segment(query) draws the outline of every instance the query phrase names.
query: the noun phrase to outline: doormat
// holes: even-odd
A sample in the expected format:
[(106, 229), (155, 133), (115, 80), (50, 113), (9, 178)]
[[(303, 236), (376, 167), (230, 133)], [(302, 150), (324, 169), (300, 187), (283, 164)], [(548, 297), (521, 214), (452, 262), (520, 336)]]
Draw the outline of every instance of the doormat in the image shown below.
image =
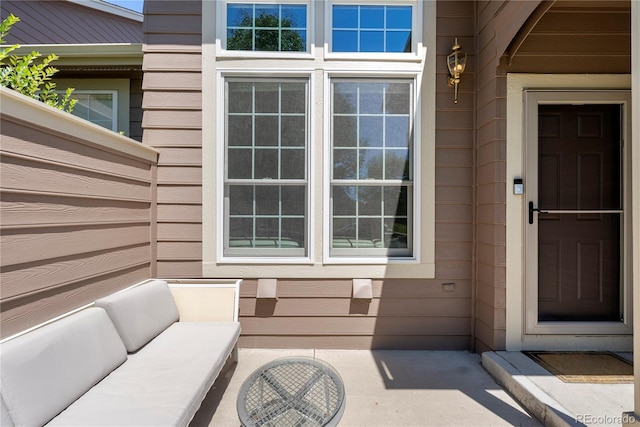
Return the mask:
[(633, 364), (621, 357), (611, 352), (529, 352), (524, 353), (564, 382), (571, 383), (587, 383), (628, 384), (633, 383)]

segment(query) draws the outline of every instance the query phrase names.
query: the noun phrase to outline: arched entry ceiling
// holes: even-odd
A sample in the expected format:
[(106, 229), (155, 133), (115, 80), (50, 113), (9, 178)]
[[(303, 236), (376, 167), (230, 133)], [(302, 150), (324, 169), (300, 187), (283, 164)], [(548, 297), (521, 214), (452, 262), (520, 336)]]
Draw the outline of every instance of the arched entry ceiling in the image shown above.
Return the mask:
[(545, 73), (631, 73), (631, 1), (579, 1), (559, 0), (554, 2), (546, 1), (541, 3), (514, 38), (506, 52), (509, 56), (509, 72)]

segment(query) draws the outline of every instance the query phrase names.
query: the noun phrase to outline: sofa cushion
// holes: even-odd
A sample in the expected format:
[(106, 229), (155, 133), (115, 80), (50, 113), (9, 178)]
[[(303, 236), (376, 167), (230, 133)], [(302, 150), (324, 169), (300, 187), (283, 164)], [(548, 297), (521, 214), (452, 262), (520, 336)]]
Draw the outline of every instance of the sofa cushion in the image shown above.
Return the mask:
[(43, 425), (59, 413), (126, 360), (127, 354), (122, 341), (105, 311), (99, 308), (88, 308), (23, 335), (3, 343), (1, 347), (0, 372), (2, 398), (15, 425), (24, 426)]
[(190, 422), (219, 373), (236, 343), (240, 332), (240, 325), (236, 322), (176, 322), (134, 355), (130, 355), (126, 362), (68, 408), (51, 422), (50, 426), (84, 426), (91, 425), (114, 426), (186, 426)]
[(4, 405), (4, 400), (3, 400), (0, 395), (0, 426), (5, 427), (14, 427), (13, 421), (11, 419), (8, 413), (8, 411), (5, 404)]
[(177, 307), (166, 282), (161, 280), (153, 280), (153, 281), (116, 293), (96, 301), (96, 306), (104, 308), (111, 318), (125, 345), (128, 352), (135, 352), (179, 319), (179, 315)]

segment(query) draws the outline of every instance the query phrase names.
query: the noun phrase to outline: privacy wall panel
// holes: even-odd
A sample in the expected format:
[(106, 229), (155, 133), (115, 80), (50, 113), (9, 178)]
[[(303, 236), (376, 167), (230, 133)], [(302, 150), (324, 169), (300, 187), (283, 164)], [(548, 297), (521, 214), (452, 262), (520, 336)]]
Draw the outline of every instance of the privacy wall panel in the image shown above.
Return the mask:
[(150, 277), (154, 274), (152, 207), (155, 199), (154, 173), (157, 153), (113, 132), (93, 128), (84, 121), (3, 88), (3, 109), (0, 118), (3, 144), (0, 148), (0, 258), (1, 278), (0, 282), (2, 337), (8, 336), (113, 292)]

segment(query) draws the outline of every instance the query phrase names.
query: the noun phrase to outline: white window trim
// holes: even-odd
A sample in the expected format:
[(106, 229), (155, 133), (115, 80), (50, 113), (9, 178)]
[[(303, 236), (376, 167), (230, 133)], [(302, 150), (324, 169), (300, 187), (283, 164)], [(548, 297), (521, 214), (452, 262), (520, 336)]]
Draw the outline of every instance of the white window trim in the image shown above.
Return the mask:
[[(379, 58), (375, 68), (388, 71), (387, 75), (410, 70), (417, 76), (416, 89), (422, 101), (420, 114), (421, 128), (420, 144), (422, 148), (420, 163), (421, 201), (423, 205), (420, 216), (420, 234), (416, 236), (420, 261), (399, 261), (365, 264), (360, 259), (351, 264), (325, 264), (323, 257), (323, 236), (325, 232), (322, 211), (325, 179), (322, 175), (323, 147), (319, 146), (324, 137), (323, 127), (325, 120), (323, 108), (316, 105), (318, 97), (323, 96), (324, 73), (329, 72), (338, 77), (343, 70), (354, 70), (364, 68), (359, 61), (323, 61), (321, 54), (315, 67), (307, 61), (286, 61), (270, 62), (259, 68), (252, 68), (256, 63), (216, 60), (216, 30), (210, 23), (215, 15), (217, 2), (206, 1), (202, 6), (203, 26), (203, 68), (202, 72), (203, 116), (212, 120), (203, 120), (202, 135), (203, 157), (203, 250), (202, 277), (286, 278), (309, 279), (365, 277), (375, 279), (426, 279), (435, 277), (435, 128), (436, 106), (436, 2), (421, 2), (420, 20), (424, 20), (424, 34), (418, 34), (424, 41), (417, 60), (386, 62)], [(253, 259), (247, 258), (221, 261), (219, 243), (223, 236), (218, 216), (222, 207), (218, 205), (222, 179), (218, 164), (221, 153), (220, 141), (223, 136), (220, 124), (220, 111), (224, 104), (224, 92), (220, 87), (222, 75), (262, 76), (266, 74), (286, 76), (310, 76), (310, 155), (313, 159), (309, 164), (309, 208), (310, 212), (309, 257), (304, 259)]]
[[(421, 114), (421, 103), (419, 95), (420, 79), (420, 73), (385, 73), (358, 70), (354, 71), (336, 73), (330, 72), (325, 72), (324, 95), (324, 106), (325, 128), (323, 145), (324, 149), (324, 171), (323, 212), (324, 210), (323, 226), (325, 231), (323, 235), (323, 260), (325, 264), (392, 264), (396, 263), (407, 264), (421, 264), (421, 247), (423, 242), (419, 236), (422, 236), (421, 229), (423, 205), (421, 191), (424, 186), (420, 185), (422, 177), (421, 162), (423, 158), (421, 139), (422, 132), (420, 120)], [(413, 255), (409, 256), (390, 257), (380, 256), (363, 256), (331, 255), (332, 228), (331, 205), (331, 178), (332, 158), (331, 154), (332, 144), (332, 133), (330, 129), (331, 105), (331, 79), (350, 78), (357, 80), (376, 79), (400, 79), (413, 80), (413, 116), (414, 132), (412, 152), (413, 160), (413, 202), (412, 217), (413, 225), (412, 229)]]
[[(353, 0), (325, 0), (324, 52), (326, 60), (351, 60), (374, 61), (420, 61), (423, 59), (420, 54), (423, 47), (422, 34), (423, 1), (419, 0), (367, 0), (360, 2)], [(333, 5), (375, 5), (412, 6), (412, 53), (359, 52), (332, 52)], [(433, 14), (435, 18), (435, 7), (433, 7)]]
[[(313, 2), (310, 0), (220, 0), (216, 1), (216, 56), (220, 58), (230, 59), (251, 58), (304, 59), (313, 59), (315, 45), (313, 41), (315, 35), (314, 26), (315, 15)], [(232, 3), (245, 4), (306, 4), (307, 8), (307, 44), (305, 52), (259, 51), (226, 50), (227, 34), (227, 5)]]
[(313, 197), (312, 180), (311, 139), (313, 122), (312, 118), (313, 94), (312, 88), (313, 84), (313, 76), (311, 72), (280, 72), (251, 70), (251, 72), (238, 70), (234, 71), (225, 70), (217, 73), (218, 90), (217, 109), (217, 121), (219, 125), (217, 129), (216, 148), (217, 152), (216, 177), (217, 184), (216, 195), (218, 209), (220, 213), (225, 205), (224, 200), (226, 148), (225, 139), (225, 118), (226, 114), (225, 95), (225, 82), (230, 78), (234, 78), (279, 79), (296, 78), (307, 79), (308, 88), (307, 115), (308, 122), (306, 155), (307, 167), (306, 179), (307, 183), (307, 204), (308, 208), (306, 220), (307, 246), (307, 256), (253, 256), (247, 257), (229, 256), (224, 254), (224, 245), (225, 239), (224, 228), (226, 219), (224, 215), (217, 214), (217, 262), (228, 264), (310, 264), (312, 259), (313, 239), (311, 214), (314, 210), (312, 205)]

